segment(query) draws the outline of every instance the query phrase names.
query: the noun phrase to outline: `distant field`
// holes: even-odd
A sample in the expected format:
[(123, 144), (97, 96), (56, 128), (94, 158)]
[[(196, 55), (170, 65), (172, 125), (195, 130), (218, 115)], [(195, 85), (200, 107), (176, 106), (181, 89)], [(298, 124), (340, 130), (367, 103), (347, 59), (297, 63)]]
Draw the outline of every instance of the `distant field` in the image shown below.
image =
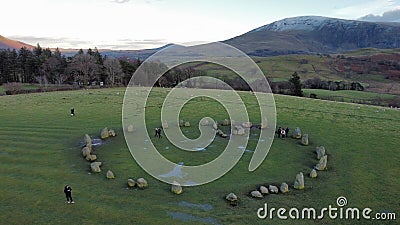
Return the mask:
[[(121, 111), (124, 89), (97, 89), (76, 91), (41, 93), (0, 97), (0, 125), (0, 168), (1, 172), (0, 193), (0, 224), (225, 224), (377, 224), (377, 221), (332, 220), (328, 219), (318, 220), (259, 220), (256, 215), (257, 210), (267, 202), (270, 207), (312, 207), (321, 208), (336, 205), (336, 200), (340, 195), (347, 198), (349, 207), (370, 208), (375, 212), (396, 212), (398, 218), (400, 211), (398, 200), (400, 182), (399, 173), (400, 150), (398, 146), (400, 138), (400, 110), (371, 106), (347, 104), (287, 96), (275, 95), (279, 126), (299, 127), (310, 136), (310, 146), (303, 146), (293, 139), (275, 139), (267, 158), (257, 170), (251, 173), (247, 169), (252, 153), (247, 151), (237, 165), (226, 175), (214, 182), (205, 185), (183, 189), (184, 193), (178, 196), (170, 193), (170, 186), (151, 177), (135, 163), (125, 143), (121, 125)], [(173, 160), (196, 164), (209, 160), (217, 156), (227, 140), (216, 137), (211, 147), (205, 151), (191, 154), (181, 151), (169, 143), (167, 139), (151, 139), (159, 148), (160, 153)], [(199, 130), (193, 125), (206, 114), (220, 121), (228, 117), (222, 108), (214, 101), (194, 99), (183, 108), (181, 116), (192, 123), (192, 127), (181, 129), (188, 137), (195, 137)], [(100, 136), (100, 130), (105, 127), (115, 129), (118, 136), (95, 148), (98, 158), (104, 163), (101, 174), (89, 174), (89, 164), (81, 156), (81, 147), (84, 133), (88, 133), (94, 138)], [(291, 187), (298, 172), (304, 172), (306, 190), (299, 191), (291, 189), (289, 194), (268, 195), (260, 201), (248, 197), (248, 193), (262, 184), (279, 184), (286, 181)], [(160, 125), (159, 119), (160, 105), (169, 89), (153, 89), (146, 112), (149, 131)], [(328, 171), (320, 172), (316, 180), (307, 177), (311, 167), (317, 163), (315, 149), (318, 145), (325, 145), (328, 155)], [(126, 180), (130, 178), (144, 177), (150, 183), (147, 190), (126, 190)], [(247, 93), (241, 93), (253, 121), (258, 118), (254, 96)], [(76, 205), (66, 204), (63, 188), (66, 184), (71, 185)], [(230, 191), (236, 193), (240, 199), (238, 207), (232, 207), (223, 199)], [(257, 129), (252, 131), (247, 149), (254, 149), (257, 138)], [(106, 180), (105, 174), (110, 168), (116, 176), (115, 180)], [(76, 107), (76, 118), (69, 115), (69, 107)], [(200, 209), (197, 204), (210, 204), (211, 210)], [(395, 221), (379, 221), (379, 224), (395, 224)]]
[(398, 96), (394, 95), (388, 94), (382, 94), (369, 92), (359, 91), (345, 90), (333, 91), (317, 89), (303, 89), (304, 96), (309, 97), (312, 93), (317, 95), (317, 98), (322, 99), (334, 101), (349, 102), (355, 103), (370, 104), (381, 105), (388, 106), (388, 102), (389, 102)]

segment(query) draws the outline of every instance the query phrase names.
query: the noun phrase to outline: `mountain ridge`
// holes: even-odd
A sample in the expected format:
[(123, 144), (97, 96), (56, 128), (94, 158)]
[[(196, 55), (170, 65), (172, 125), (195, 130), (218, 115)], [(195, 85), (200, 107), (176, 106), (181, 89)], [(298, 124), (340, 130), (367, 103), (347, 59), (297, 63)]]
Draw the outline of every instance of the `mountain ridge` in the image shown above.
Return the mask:
[(224, 41), (226, 43), (236, 47), (241, 50), (250, 55), (257, 56), (269, 56), (291, 54), (308, 54), (327, 53), (325, 54), (339, 53), (362, 48), (378, 48), (383, 49), (400, 48), (400, 23), (374, 22), (370, 22), (315, 16), (302, 16), (298, 17), (287, 18), (273, 22), (257, 28), (238, 36)]

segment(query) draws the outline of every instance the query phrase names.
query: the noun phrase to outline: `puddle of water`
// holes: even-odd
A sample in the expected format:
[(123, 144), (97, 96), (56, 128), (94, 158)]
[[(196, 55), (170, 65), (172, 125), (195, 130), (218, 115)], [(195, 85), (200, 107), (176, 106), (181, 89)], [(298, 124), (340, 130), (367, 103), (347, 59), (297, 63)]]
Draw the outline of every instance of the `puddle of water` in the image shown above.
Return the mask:
[(159, 177), (173, 177), (182, 178), (189, 174), (185, 172), (182, 172), (182, 168), (184, 164), (183, 162), (179, 162), (178, 165), (175, 166), (172, 171), (168, 172), (169, 173), (159, 175)]
[(208, 224), (212, 224), (217, 225), (219, 224), (217, 220), (215, 218), (209, 217), (198, 217), (191, 214), (178, 212), (168, 212), (166, 213), (174, 219), (180, 220), (184, 222), (199, 222)]
[(103, 144), (103, 141), (102, 140), (98, 138), (94, 138), (93, 140), (92, 138), (92, 146), (99, 146)]
[(165, 147), (166, 150), (170, 149), (169, 148), (169, 146)]
[(238, 146), (239, 149), (245, 149), (247, 147), (243, 146)]
[(193, 150), (202, 151), (206, 150), (205, 149), (204, 147), (199, 147), (197, 148), (193, 148)]
[(192, 203), (184, 201), (182, 201), (178, 203), (179, 206), (191, 208), (195, 208), (200, 209), (205, 211), (209, 211), (213, 209), (213, 207), (209, 204), (200, 204)]
[(246, 149), (245, 152), (250, 152), (251, 153), (255, 151), (247, 149)]

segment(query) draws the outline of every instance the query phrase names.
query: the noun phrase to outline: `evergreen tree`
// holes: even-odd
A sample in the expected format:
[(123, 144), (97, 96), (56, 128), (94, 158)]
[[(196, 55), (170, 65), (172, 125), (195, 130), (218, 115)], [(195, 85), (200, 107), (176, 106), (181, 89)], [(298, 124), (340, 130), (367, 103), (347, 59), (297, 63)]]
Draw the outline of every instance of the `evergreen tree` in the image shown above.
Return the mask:
[(303, 95), (301, 84), (301, 80), (296, 71), (292, 74), (292, 78), (289, 79), (290, 85), (290, 94), (295, 96), (299, 96), (302, 97)]

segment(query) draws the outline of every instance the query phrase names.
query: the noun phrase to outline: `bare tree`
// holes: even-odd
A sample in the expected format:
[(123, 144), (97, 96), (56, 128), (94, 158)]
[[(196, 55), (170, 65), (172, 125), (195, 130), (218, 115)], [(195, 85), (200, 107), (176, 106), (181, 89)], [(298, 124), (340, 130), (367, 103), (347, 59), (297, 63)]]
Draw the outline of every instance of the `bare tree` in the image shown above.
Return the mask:
[(107, 78), (108, 83), (113, 86), (113, 85), (120, 84), (122, 83), (123, 73), (123, 71), (120, 63), (118, 59), (112, 58), (106, 58), (104, 61), (104, 67), (106, 72)]
[(98, 79), (98, 72), (100, 69), (98, 63), (97, 65), (95, 59), (92, 55), (86, 54), (79, 54), (78, 52), (78, 54), (74, 56), (70, 65), (70, 69), (72, 72), (76, 77), (76, 81), (81, 82), (86, 85), (93, 81), (97, 81)]

